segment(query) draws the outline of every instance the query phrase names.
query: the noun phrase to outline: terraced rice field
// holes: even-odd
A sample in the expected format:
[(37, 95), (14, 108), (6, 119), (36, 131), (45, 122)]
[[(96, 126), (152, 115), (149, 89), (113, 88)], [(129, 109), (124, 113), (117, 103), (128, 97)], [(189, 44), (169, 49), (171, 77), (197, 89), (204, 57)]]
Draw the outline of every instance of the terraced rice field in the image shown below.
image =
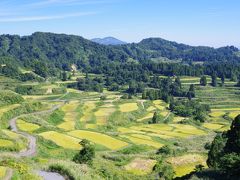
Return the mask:
[(99, 125), (103, 125), (107, 123), (107, 120), (110, 115), (115, 111), (115, 108), (100, 108), (93, 114), (95, 114), (97, 123)]
[(149, 112), (151, 112), (157, 109), (153, 106), (151, 106), (147, 108), (148, 113)]
[(119, 127), (118, 130), (119, 133), (125, 134), (134, 133), (141, 134), (145, 134), (145, 132), (135, 130), (128, 128), (123, 127)]
[(138, 175), (146, 175), (150, 173), (151, 173), (153, 168), (156, 163), (156, 160), (147, 159), (143, 159), (137, 158), (135, 159), (131, 162), (125, 166), (125, 168), (128, 172)]
[(79, 102), (75, 101), (73, 101), (68, 104), (67, 104), (62, 107), (62, 111), (65, 113), (64, 118), (64, 122), (58, 125), (58, 129), (59, 128), (63, 129), (67, 131), (74, 130), (75, 128), (75, 122), (77, 117), (77, 113), (76, 110), (79, 105)]
[(98, 125), (96, 124), (86, 124), (85, 127), (87, 129), (97, 129), (98, 127)]
[(138, 106), (137, 103), (127, 103), (119, 105), (120, 111), (123, 112), (130, 112), (138, 110)]
[(68, 133), (68, 135), (78, 138), (82, 139), (86, 139), (94, 143), (99, 144), (106, 147), (107, 148), (113, 150), (121, 149), (122, 148), (128, 146), (128, 143), (125, 142), (112, 137), (101, 133), (89, 131), (81, 130), (76, 130)]
[(136, 121), (140, 122), (145, 120), (150, 119), (153, 117), (153, 113), (148, 113), (147, 115), (142, 118), (141, 118)]
[(95, 108), (96, 106), (95, 102), (91, 101), (87, 101), (89, 102), (85, 102), (82, 109), (83, 109), (83, 115), (80, 119), (81, 122), (87, 122), (91, 120), (92, 116), (92, 112)]
[(184, 117), (174, 116), (173, 122), (176, 123), (178, 123), (185, 119)]
[(149, 136), (140, 134), (131, 134), (130, 136), (143, 139), (147, 140), (151, 140), (153, 139)]
[(9, 147), (14, 146), (14, 143), (12, 141), (3, 139), (0, 139), (0, 147)]
[(81, 139), (75, 138), (71, 136), (53, 131), (47, 131), (49, 132), (45, 132), (38, 134), (42, 137), (47, 140), (49, 140), (53, 142), (59, 146), (67, 149), (79, 150), (81, 147), (82, 146), (78, 143), (82, 140)]
[(75, 122), (73, 121), (66, 121), (68, 122), (64, 122), (57, 126), (57, 127), (62, 129), (66, 131), (74, 130), (75, 128)]
[(214, 111), (209, 114), (211, 117), (216, 117), (214, 118), (221, 117), (226, 113), (222, 111)]
[(146, 145), (156, 148), (160, 148), (160, 147), (164, 146), (164, 144), (151, 140), (147, 140), (142, 138), (129, 136), (127, 135), (120, 135), (120, 137), (125, 138), (129, 140), (133, 143), (135, 144)]
[(175, 177), (180, 177), (187, 174), (191, 172), (195, 169), (195, 166), (200, 164), (206, 167), (206, 158), (204, 156), (197, 154), (190, 154), (181, 156), (177, 157), (174, 157), (168, 158), (168, 162), (171, 163), (176, 174), (175, 173)]
[(27, 100), (42, 100), (51, 98), (52, 99), (56, 99), (60, 97), (60, 95), (26, 95), (22, 97)]
[(0, 118), (3, 114), (4, 113), (13, 109), (21, 105), (18, 104), (16, 104), (12, 105), (3, 107), (0, 108)]
[(9, 137), (9, 138), (14, 139), (18, 139), (22, 136), (9, 130), (3, 130), (1, 131)]
[(204, 135), (207, 133), (195, 127), (190, 125), (174, 124), (150, 124), (148, 125), (132, 126), (128, 128), (123, 127), (119, 127), (118, 129), (119, 133), (126, 135), (127, 134), (143, 134), (152, 137), (159, 137), (163, 139), (178, 138), (186, 138), (192, 136), (200, 135)]
[(0, 167), (0, 179), (4, 178), (7, 172), (7, 167), (1, 166)]
[(222, 128), (224, 126), (220, 124), (210, 123), (204, 123), (203, 126), (204, 127), (211, 130), (218, 130)]
[(170, 126), (172, 126), (176, 128), (174, 131), (183, 133), (193, 135), (204, 135), (207, 133), (202, 130), (198, 129), (195, 127), (190, 125), (176, 124), (170, 124)]
[(235, 111), (240, 111), (240, 99), (239, 88), (235, 87), (231, 85), (226, 85), (223, 87), (214, 87), (208, 86), (204, 87), (200, 86), (196, 88), (196, 97), (202, 99), (205, 105), (206, 104), (210, 105), (211, 108), (213, 113), (213, 116), (219, 116), (223, 114), (223, 113)]
[(32, 132), (40, 128), (40, 126), (36, 124), (30, 123), (20, 119), (18, 120), (17, 121), (17, 127), (22, 131), (28, 132)]
[(238, 112), (230, 112), (228, 116), (233, 119), (239, 115), (240, 113), (240, 111), (236, 111)]

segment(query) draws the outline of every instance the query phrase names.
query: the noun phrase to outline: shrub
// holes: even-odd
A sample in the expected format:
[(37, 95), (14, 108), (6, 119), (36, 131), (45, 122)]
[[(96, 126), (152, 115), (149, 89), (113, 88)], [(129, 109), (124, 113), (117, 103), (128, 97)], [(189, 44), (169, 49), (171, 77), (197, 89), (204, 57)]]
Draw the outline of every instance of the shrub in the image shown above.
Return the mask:
[(164, 163), (162, 159), (158, 159), (158, 161), (154, 167), (153, 169), (156, 174), (157, 172), (157, 176), (160, 177), (156, 179), (159, 179), (172, 180), (174, 176), (175, 173), (171, 165), (167, 163)]
[(81, 149), (79, 153), (74, 156), (73, 161), (75, 161), (77, 163), (83, 164), (87, 164), (92, 165), (92, 161), (95, 156), (95, 149), (94, 147), (88, 140), (84, 139), (79, 143), (81, 144), (83, 148)]
[(157, 154), (160, 154), (169, 155), (173, 153), (173, 150), (167, 145), (166, 145), (162, 147), (157, 151)]

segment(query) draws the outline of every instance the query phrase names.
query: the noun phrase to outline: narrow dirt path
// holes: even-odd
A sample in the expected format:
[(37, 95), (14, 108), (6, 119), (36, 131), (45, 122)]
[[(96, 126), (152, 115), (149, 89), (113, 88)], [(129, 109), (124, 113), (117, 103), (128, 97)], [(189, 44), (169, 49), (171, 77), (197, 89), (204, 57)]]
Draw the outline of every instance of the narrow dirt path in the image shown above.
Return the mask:
[(171, 115), (171, 112), (169, 112), (165, 118), (164, 117), (163, 121), (167, 120), (170, 115)]
[(65, 180), (65, 178), (59, 174), (57, 173), (50, 172), (44, 171), (37, 171), (36, 174), (37, 174), (43, 178), (45, 180)]
[[(22, 132), (18, 130), (16, 123), (17, 119), (24, 116), (29, 115), (41, 115), (49, 113), (51, 113), (56, 110), (63, 106), (66, 102), (67, 101), (63, 101), (64, 103), (57, 105), (53, 106), (50, 110), (48, 110), (37, 112), (21, 115), (14, 118), (10, 120), (10, 127), (13, 132), (20, 134), (25, 137), (28, 141), (28, 146), (25, 150), (15, 153), (11, 153), (10, 155), (16, 158), (27, 157), (32, 157), (36, 155), (37, 150), (36, 137), (25, 132)], [(59, 174), (45, 171), (37, 171), (37, 174), (43, 178), (45, 180), (64, 180), (65, 178)], [(8, 173), (4, 180), (10, 180), (12, 176), (13, 172), (13, 170), (11, 169), (9, 169)]]
[(139, 100), (138, 103), (139, 101), (142, 106), (144, 110), (145, 109), (144, 102), (147, 100)]
[(28, 145), (27, 149), (24, 150), (13, 154), (14, 157), (31, 157), (35, 155), (36, 153), (36, 137), (33, 136), (25, 132), (22, 132), (18, 130), (16, 123), (17, 119), (22, 117), (26, 115), (40, 115), (50, 113), (58, 109), (65, 104), (59, 104), (61, 105), (56, 105), (52, 108), (49, 110), (38, 112), (22, 115), (16, 117), (10, 120), (10, 127), (13, 132), (20, 134), (25, 137), (28, 141)]

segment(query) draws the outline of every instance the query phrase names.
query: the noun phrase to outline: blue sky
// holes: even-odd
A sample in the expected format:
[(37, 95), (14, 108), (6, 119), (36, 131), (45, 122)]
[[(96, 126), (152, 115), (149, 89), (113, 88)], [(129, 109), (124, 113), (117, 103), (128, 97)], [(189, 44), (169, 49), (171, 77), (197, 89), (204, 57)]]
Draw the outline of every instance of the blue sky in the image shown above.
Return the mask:
[(93, 38), (98, 37), (113, 36), (128, 42), (138, 42), (144, 38), (153, 37), (159, 37), (193, 45), (207, 45), (217, 47), (227, 45), (233, 45), (240, 47), (240, 0), (20, 0), (0, 0), (0, 34), (11, 34), (28, 35), (37, 31), (61, 33), (80, 35), (86, 38)]

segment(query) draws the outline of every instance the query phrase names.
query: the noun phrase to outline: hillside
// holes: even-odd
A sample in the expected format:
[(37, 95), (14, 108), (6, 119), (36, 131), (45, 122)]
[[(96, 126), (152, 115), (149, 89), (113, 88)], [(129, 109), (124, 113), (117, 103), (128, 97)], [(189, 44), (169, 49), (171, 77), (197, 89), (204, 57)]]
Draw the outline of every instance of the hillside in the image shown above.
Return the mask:
[(188, 61), (235, 61), (239, 62), (238, 49), (232, 46), (215, 49), (208, 47), (195, 47), (177, 43), (157, 38), (153, 38), (145, 39), (138, 43), (114, 46), (106, 46), (95, 43), (79, 36), (60, 34), (38, 32), (28, 36), (21, 37), (16, 35), (0, 35), (0, 57), (8, 56), (13, 58), (13, 61), (25, 66), (31, 66), (32, 60), (40, 60), (59, 68), (64, 63), (73, 63), (85, 66), (103, 62), (112, 61), (125, 62), (130, 58), (140, 61), (149, 60), (153, 58), (160, 58), (164, 57), (173, 60), (180, 59)]
[(122, 46), (123, 50), (129, 54), (127, 55), (137, 58), (143, 57), (154, 58), (164, 57), (170, 59), (170, 60), (179, 59), (187, 61), (239, 61), (239, 56), (236, 55), (239, 51), (236, 47), (232, 46), (228, 46), (220, 48), (217, 49), (205, 46), (191, 46), (170, 41), (165, 40), (160, 38), (149, 38), (141, 41), (140, 43)]

